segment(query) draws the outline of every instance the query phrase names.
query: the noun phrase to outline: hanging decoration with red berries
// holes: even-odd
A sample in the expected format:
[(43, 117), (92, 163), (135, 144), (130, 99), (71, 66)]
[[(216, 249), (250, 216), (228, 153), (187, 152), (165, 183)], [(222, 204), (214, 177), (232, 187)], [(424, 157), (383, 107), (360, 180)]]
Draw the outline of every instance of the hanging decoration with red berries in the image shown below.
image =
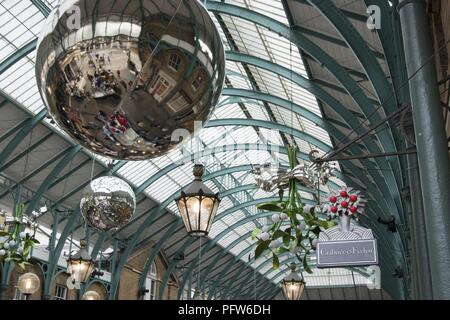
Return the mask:
[(342, 188), (338, 193), (331, 192), (328, 198), (328, 202), (323, 204), (323, 212), (328, 214), (332, 218), (346, 214), (344, 215), (352, 216), (356, 214), (363, 215), (367, 201), (359, 190), (355, 190), (351, 188)]
[[(321, 206), (322, 212), (328, 215), (328, 219), (338, 219), (338, 225), (320, 232), (316, 246), (316, 264), (317, 268), (330, 267), (365, 266), (378, 264), (377, 242), (373, 235), (372, 230), (364, 227), (356, 223), (352, 223), (351, 220), (364, 213), (367, 201), (363, 194), (359, 191), (351, 188), (343, 188), (336, 193), (331, 193), (328, 197), (328, 201)], [(329, 254), (330, 252), (338, 253), (340, 254)]]

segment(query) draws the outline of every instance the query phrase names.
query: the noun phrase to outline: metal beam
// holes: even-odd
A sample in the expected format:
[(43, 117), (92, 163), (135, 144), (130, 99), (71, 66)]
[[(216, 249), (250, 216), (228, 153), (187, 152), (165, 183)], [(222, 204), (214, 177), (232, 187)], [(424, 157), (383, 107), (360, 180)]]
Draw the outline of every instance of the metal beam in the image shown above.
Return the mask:
[(225, 126), (255, 126), (272, 130), (276, 130), (296, 137), (304, 141), (313, 145), (319, 149), (325, 152), (331, 151), (331, 146), (323, 142), (317, 138), (312, 136), (311, 135), (294, 128), (290, 128), (281, 124), (275, 123), (267, 121), (252, 119), (231, 118), (226, 119), (216, 119), (208, 121), (204, 128), (220, 127)]
[(65, 244), (66, 240), (76, 225), (77, 218), (79, 218), (79, 207), (77, 207), (70, 217), (61, 233), (58, 243), (55, 249), (50, 251), (48, 267), (44, 281), (43, 289), (43, 293), (44, 299), (50, 299), (50, 292), (54, 279), (58, 264), (58, 261)]
[(6, 161), (12, 153), (16, 148), (22, 141), (34, 128), (37, 125), (44, 119), (47, 113), (46, 108), (37, 114), (32, 118), (28, 119), (22, 128), (7, 145), (0, 153), (0, 166), (3, 166)]
[(81, 150), (81, 146), (73, 146), (65, 156), (53, 169), (47, 176), (43, 182), (40, 185), (38, 189), (33, 196), (25, 211), (25, 215), (30, 215), (35, 209), (44, 193), (48, 190), (48, 188), (54, 180), (64, 169), (68, 163), (70, 163), (75, 155)]
[[(338, 8), (346, 17), (360, 22), (366, 23), (368, 19), (368, 16), (366, 16), (363, 14), (341, 8)], [(308, 0), (292, 0), (306, 5), (311, 6), (311, 5)], [(345, 6), (346, 4), (342, 5)]]
[(37, 42), (37, 38), (31, 41), (20, 48), (18, 49), (5, 59), (0, 65), (0, 75), (1, 75), (16, 63), (26, 56), (34, 51), (36, 47)]
[[(159, 289), (159, 299), (162, 299), (164, 292), (166, 286), (174, 269), (179, 262), (179, 260), (172, 259), (164, 273)], [(179, 253), (182, 252), (193, 243), (196, 238), (194, 237), (189, 237), (178, 250), (176, 255), (175, 256)]]
[(178, 223), (171, 223), (171, 226), (156, 244), (151, 248), (151, 252), (145, 263), (142, 273), (139, 278), (138, 287), (139, 289), (143, 289), (145, 284), (145, 280), (150, 269), (152, 265), (166, 241), (174, 234), (175, 229), (179, 227), (181, 221), (178, 221)]
[[(135, 192), (138, 194), (142, 192), (159, 179), (166, 174), (173, 170), (182, 165), (212, 154), (230, 151), (266, 150), (268, 151), (272, 150), (276, 150), (281, 153), (287, 154), (287, 149), (281, 146), (264, 144), (256, 144), (248, 144), (222, 145), (215, 146), (209, 147), (193, 154), (189, 154), (185, 156), (181, 159), (175, 163), (172, 163), (165, 167), (159, 170), (158, 172), (147, 179), (136, 188)], [(306, 153), (300, 152), (298, 154), (299, 158), (305, 161), (310, 161), (309, 157)]]
[[(69, 148), (68, 148), (64, 150), (55, 155), (45, 162), (35, 170), (24, 177), (18, 182), (13, 186), (22, 185), (27, 181), (34, 177), (36, 175), (59, 159), (71, 149)], [(0, 195), (0, 199), (6, 196), (9, 192), (10, 191), (6, 191), (1, 194)]]
[(44, 17), (48, 17), (51, 12), (50, 6), (49, 8), (42, 0), (31, 0), (31, 1), (39, 10), (44, 16)]
[(52, 133), (48, 133), (39, 139), (28, 148), (25, 149), (25, 150), (14, 157), (9, 161), (2, 166), (0, 168), (0, 172), (2, 172), (5, 170), (17, 161), (18, 161), (24, 156), (28, 154), (32, 151), (38, 147), (47, 140), (54, 134)]

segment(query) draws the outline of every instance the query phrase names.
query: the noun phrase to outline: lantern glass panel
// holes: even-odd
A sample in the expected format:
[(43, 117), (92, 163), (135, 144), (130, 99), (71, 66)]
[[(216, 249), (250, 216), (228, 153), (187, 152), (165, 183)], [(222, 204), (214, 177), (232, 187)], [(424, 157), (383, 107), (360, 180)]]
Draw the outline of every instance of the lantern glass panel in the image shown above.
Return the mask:
[(68, 271), (71, 275), (72, 279), (75, 283), (85, 283), (89, 278), (94, 268), (94, 264), (90, 261), (78, 260), (73, 260), (69, 262), (69, 266)]
[(283, 284), (283, 291), (287, 300), (299, 300), (303, 292), (304, 288), (304, 284), (303, 282), (293, 281), (284, 281)]

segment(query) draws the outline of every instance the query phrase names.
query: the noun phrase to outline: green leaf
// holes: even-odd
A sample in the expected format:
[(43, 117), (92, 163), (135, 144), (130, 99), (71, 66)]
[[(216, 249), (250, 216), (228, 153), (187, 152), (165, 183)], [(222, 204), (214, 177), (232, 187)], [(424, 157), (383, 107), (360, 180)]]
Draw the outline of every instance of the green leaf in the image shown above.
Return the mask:
[(316, 236), (320, 236), (319, 235), (321, 231), (319, 227), (316, 226), (312, 228), (311, 230)]
[(292, 243), (291, 243), (290, 247), (290, 251), (293, 251), (296, 246), (297, 248), (298, 244), (298, 240), (296, 237)]
[(28, 257), (28, 256), (30, 253), (32, 246), (26, 245), (25, 246), (23, 250), (23, 254), (22, 252), (23, 257), (26, 257), (24, 258)]
[(255, 240), (261, 233), (263, 231), (257, 228), (253, 230), (252, 235), (252, 240)]
[(306, 254), (303, 259), (303, 265), (304, 269), (307, 273), (311, 274), (313, 273), (308, 264), (306, 257)]
[(281, 247), (276, 249), (276, 253), (279, 254), (285, 253), (291, 251), (287, 248), (285, 247)]
[(277, 239), (286, 235), (286, 233), (285, 232), (281, 230), (276, 230), (278, 231), (275, 231), (272, 238), (273, 238), (273, 240)]
[(289, 234), (285, 234), (283, 237), (283, 243), (287, 246), (289, 246), (289, 244), (292, 238)]
[(274, 254), (273, 257), (273, 269), (278, 269), (279, 267), (279, 260), (278, 256)]
[(338, 225), (339, 224), (335, 221), (326, 221), (327, 225), (326, 229), (333, 227)]
[(4, 237), (9, 235), (9, 233), (4, 231), (0, 231), (0, 237)]
[(279, 203), (270, 202), (268, 203), (266, 203), (258, 205), (257, 206), (258, 209), (263, 210), (275, 212), (282, 212), (283, 209), (277, 204)]
[(296, 233), (297, 242), (300, 243), (301, 243), (302, 239), (303, 241), (303, 236), (301, 231), (299, 230), (297, 230)]
[(266, 241), (264, 241), (258, 244), (258, 245), (255, 250), (255, 258), (257, 258), (266, 250), (267, 250), (270, 243), (270, 240)]
[(29, 240), (35, 244), (40, 244), (40, 243), (37, 239), (33, 238)]
[(19, 267), (23, 270), (24, 270), (27, 263), (23, 261), (23, 262), (18, 263)]
[(22, 259), (22, 256), (21, 255), (17, 253), (13, 253), (11, 256), (11, 258), (16, 259)]

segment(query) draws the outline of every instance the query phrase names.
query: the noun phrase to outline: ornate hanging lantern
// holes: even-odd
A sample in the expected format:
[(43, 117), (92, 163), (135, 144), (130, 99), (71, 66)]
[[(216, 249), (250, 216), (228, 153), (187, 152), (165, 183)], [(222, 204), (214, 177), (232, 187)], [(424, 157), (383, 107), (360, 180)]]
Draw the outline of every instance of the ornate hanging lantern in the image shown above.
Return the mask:
[(194, 181), (183, 191), (181, 193), (180, 197), (175, 200), (184, 223), (188, 233), (193, 236), (204, 236), (208, 235), (219, 206), (220, 201), (219, 194), (215, 194), (202, 182), (202, 178), (204, 171), (204, 166), (199, 164), (194, 165), (193, 173), (195, 177)]
[(86, 241), (81, 239), (80, 244), (80, 250), (75, 254), (70, 256), (68, 260), (68, 267), (67, 272), (71, 275), (72, 281), (75, 284), (86, 283), (93, 271), (95, 267), (94, 263), (90, 256), (86, 247)]
[(282, 288), (285, 296), (287, 300), (299, 300), (304, 290), (305, 286), (305, 282), (302, 277), (301, 277), (295, 272), (296, 266), (293, 262), (290, 266), (291, 271), (282, 281)]

